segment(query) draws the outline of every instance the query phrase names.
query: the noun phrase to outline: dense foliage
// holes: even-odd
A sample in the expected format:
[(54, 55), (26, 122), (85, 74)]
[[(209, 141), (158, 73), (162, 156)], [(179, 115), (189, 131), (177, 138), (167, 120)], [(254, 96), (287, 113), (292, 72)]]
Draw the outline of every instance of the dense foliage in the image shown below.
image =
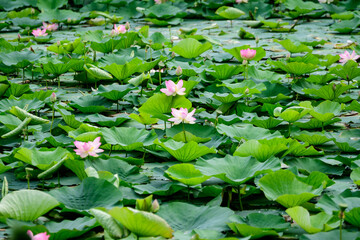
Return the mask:
[(0, 143), (1, 147), (0, 174), (1, 185), (0, 220), (0, 238), (27, 239), (179, 239), (294, 239), (309, 240), (324, 239), (360, 239), (360, 170), (359, 87), (360, 83), (359, 48), (360, 4), (358, 0), (321, 0), (317, 1), (289, 0), (199, 0), (195, 1), (179, 0), (0, 0)]

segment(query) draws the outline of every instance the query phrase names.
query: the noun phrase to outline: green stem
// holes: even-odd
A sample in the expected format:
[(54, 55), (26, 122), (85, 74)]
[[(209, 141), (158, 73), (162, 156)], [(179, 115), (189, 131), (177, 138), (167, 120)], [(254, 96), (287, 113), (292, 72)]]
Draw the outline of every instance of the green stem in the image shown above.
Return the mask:
[(189, 203), (190, 201), (190, 187), (188, 184), (187, 189), (187, 197)]
[(23, 83), (25, 83), (25, 71), (24, 73), (25, 69), (26, 68), (22, 68), (23, 75), (22, 73), (23, 77), (22, 75), (23, 79)]
[(237, 188), (238, 192), (239, 206), (239, 208), (242, 212), (243, 210), (242, 200), (240, 186), (241, 185), (237, 186), (238, 190)]
[(52, 130), (54, 120), (55, 108), (54, 109), (55, 103), (53, 103), (52, 110), (52, 117), (50, 129), (50, 135)]
[(113, 145), (110, 145), (109, 158), (111, 156), (112, 150)]
[(339, 232), (340, 234), (339, 239), (342, 240), (342, 232), (343, 218), (341, 218), (340, 221)]
[(185, 125), (183, 121), (182, 125), (184, 137), (185, 143), (187, 143), (187, 140), (185, 130)]

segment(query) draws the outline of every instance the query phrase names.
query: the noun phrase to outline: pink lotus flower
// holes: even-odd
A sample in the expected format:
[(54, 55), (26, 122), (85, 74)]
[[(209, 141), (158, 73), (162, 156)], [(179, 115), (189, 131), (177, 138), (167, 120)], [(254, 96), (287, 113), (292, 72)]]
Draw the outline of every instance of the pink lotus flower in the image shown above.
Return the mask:
[(28, 236), (32, 239), (30, 240), (48, 240), (50, 237), (50, 235), (47, 235), (47, 232), (45, 232), (37, 234), (34, 236), (31, 230), (28, 230), (27, 232)]
[(51, 24), (50, 24), (43, 22), (43, 24), (42, 28), (49, 31), (56, 31), (58, 28), (58, 24), (55, 23)]
[(103, 149), (99, 149), (100, 145), (101, 145), (100, 141), (100, 137), (97, 137), (94, 141), (84, 142), (76, 141), (75, 140), (74, 145), (78, 148), (74, 150), (78, 156), (79, 155), (82, 158), (84, 158), (88, 156), (89, 155), (94, 157), (98, 157), (97, 153), (100, 153), (104, 151)]
[(248, 0), (236, 0), (236, 3), (240, 4), (241, 3), (248, 3)]
[(114, 24), (114, 28), (112, 30), (110, 34), (112, 36), (116, 36), (120, 34), (126, 33), (127, 30), (125, 25), (120, 25), (116, 26), (116, 24)]
[(240, 50), (241, 57), (245, 60), (251, 60), (255, 57), (256, 53), (256, 50), (248, 48), (249, 49), (246, 49)]
[(162, 0), (154, 0), (155, 2), (155, 4), (161, 4), (162, 2)]
[(185, 95), (185, 88), (183, 88), (183, 80), (181, 80), (176, 84), (171, 80), (167, 81), (165, 81), (166, 88), (160, 89), (160, 91), (164, 93), (168, 96)]
[(46, 34), (46, 29), (41, 30), (39, 27), (38, 29), (34, 29), (32, 32), (32, 34), (36, 37), (47, 36), (48, 34), (47, 32)]
[(344, 65), (347, 61), (351, 60), (356, 61), (359, 57), (360, 59), (360, 55), (356, 55), (355, 51), (354, 50), (351, 54), (347, 51), (346, 50), (343, 54), (339, 54), (339, 56), (342, 58), (338, 61), (340, 62)]
[(168, 119), (168, 121), (174, 122), (175, 125), (183, 122), (184, 123), (194, 124), (196, 119), (193, 117), (192, 117), (195, 112), (195, 109), (189, 113), (188, 114), (188, 109), (184, 108), (181, 108), (178, 110), (174, 108), (172, 108), (172, 112), (173, 118)]

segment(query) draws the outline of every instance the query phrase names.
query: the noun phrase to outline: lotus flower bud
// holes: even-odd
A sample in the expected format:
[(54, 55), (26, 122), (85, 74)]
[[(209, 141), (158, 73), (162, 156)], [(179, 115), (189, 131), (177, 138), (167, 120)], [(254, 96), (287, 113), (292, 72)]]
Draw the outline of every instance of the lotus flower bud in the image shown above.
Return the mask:
[(249, 90), (250, 92), (249, 88), (246, 88), (246, 90), (244, 92), (245, 95), (249, 94)]
[(157, 199), (155, 199), (152, 203), (151, 212), (155, 213), (156, 212), (160, 209), (160, 206)]
[(128, 22), (126, 22), (125, 27), (126, 30), (129, 30), (130, 28), (130, 23)]
[(182, 69), (179, 65), (176, 69), (175, 75), (176, 74), (178, 76), (182, 75)]
[(59, 48), (61, 44), (59, 40), (57, 41), (57, 45)]
[(50, 97), (50, 101), (54, 103), (55, 101), (56, 103), (57, 98), (55, 92), (52, 92), (51, 96)]
[(173, 52), (172, 51), (171, 57), (174, 58), (175, 57), (175, 53)]

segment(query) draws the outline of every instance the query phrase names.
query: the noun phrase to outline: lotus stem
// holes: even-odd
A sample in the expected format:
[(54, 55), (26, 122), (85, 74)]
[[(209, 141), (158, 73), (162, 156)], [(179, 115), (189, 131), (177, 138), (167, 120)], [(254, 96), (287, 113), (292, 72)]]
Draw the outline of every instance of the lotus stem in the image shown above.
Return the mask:
[(54, 106), (55, 108), (55, 103), (53, 103), (52, 110), (52, 117), (50, 129), (50, 135), (52, 130), (54, 119), (55, 110)]
[(109, 158), (111, 156), (112, 150), (113, 145), (111, 143), (110, 145)]
[(237, 186), (238, 190), (237, 188), (238, 192), (239, 205), (239, 209), (242, 211), (243, 211), (243, 207), (242, 202), (241, 192), (240, 185)]
[(182, 126), (183, 130), (184, 138), (185, 143), (187, 143), (186, 133), (185, 130), (185, 125), (183, 121)]
[(190, 201), (190, 187), (188, 184), (187, 189), (187, 199), (189, 203)]

